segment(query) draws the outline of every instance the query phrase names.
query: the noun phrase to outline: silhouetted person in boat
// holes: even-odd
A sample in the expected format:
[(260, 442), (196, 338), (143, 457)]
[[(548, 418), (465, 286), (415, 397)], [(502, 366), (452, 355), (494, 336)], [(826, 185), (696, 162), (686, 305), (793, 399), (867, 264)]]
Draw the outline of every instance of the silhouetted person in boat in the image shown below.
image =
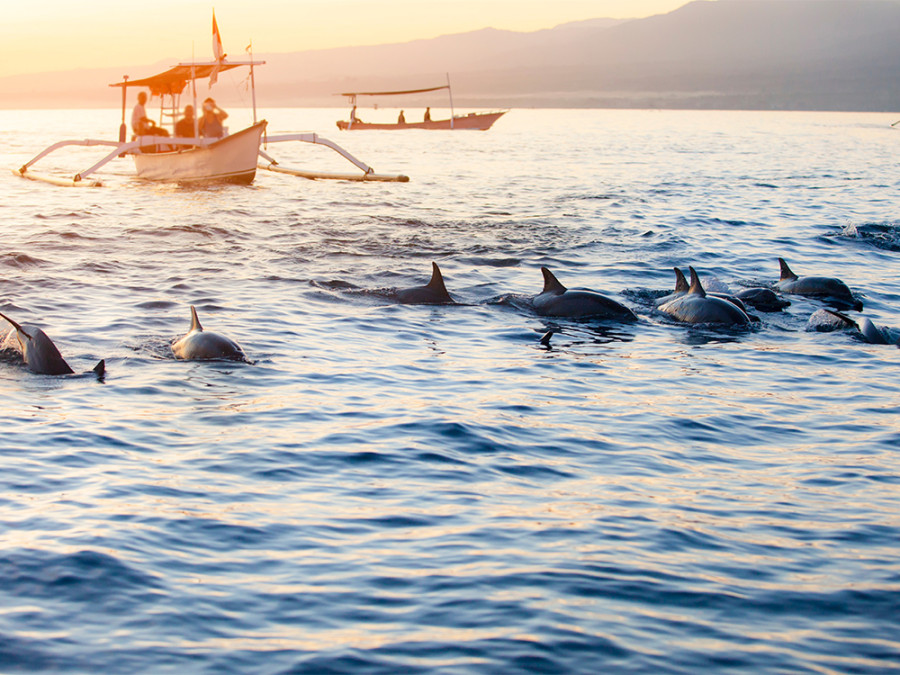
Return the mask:
[(184, 117), (178, 121), (175, 126), (175, 134), (177, 137), (192, 138), (195, 136), (195, 125), (194, 110), (192, 105), (186, 105), (184, 111)]
[(405, 124), (406, 122), (403, 109), (402, 111), (401, 109), (399, 116), (398, 117), (398, 124)]
[(200, 119), (199, 124), (199, 131), (201, 136), (209, 138), (221, 138), (226, 134), (222, 123), (228, 116), (227, 112), (219, 108), (213, 98), (207, 98), (203, 104), (203, 115)]
[(357, 116), (356, 112), (357, 108), (358, 107), (354, 105), (350, 113), (350, 120), (351, 124), (355, 124), (361, 122), (361, 121)]
[(431, 120), (430, 107), (427, 107), (425, 112), (424, 115), (424, 122), (431, 122)]
[(146, 92), (141, 91), (138, 95), (138, 101), (133, 110), (131, 122), (134, 134), (138, 136), (144, 135), (165, 136), (169, 135), (166, 130), (158, 126), (151, 120), (147, 117), (146, 112), (145, 105), (148, 99)]

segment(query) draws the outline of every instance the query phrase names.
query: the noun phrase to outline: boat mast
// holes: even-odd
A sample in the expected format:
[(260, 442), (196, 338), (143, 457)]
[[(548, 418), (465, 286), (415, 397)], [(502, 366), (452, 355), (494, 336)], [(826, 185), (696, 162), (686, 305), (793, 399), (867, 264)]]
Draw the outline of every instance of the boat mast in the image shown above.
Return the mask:
[(450, 126), (451, 130), (454, 129), (454, 111), (452, 94), (452, 90), (450, 86), (450, 82), (449, 73), (446, 73), (448, 93), (450, 102), (451, 115), (450, 122)]

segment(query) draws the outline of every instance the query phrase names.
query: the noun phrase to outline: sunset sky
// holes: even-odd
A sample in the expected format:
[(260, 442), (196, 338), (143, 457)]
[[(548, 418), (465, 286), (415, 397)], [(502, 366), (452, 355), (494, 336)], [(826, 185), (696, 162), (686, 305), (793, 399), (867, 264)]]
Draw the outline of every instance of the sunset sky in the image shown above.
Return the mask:
[(20, 3), (5, 12), (0, 27), (0, 77), (17, 74), (85, 68), (152, 64), (161, 60), (191, 58), (192, 49), (198, 58), (210, 58), (211, 12), (215, 9), (226, 52), (239, 55), (252, 38), (255, 52), (286, 52), (335, 47), (401, 42), (490, 27), (516, 31), (534, 31), (572, 21), (604, 17), (634, 18), (667, 12), (687, 4), (688, 0), (275, 0), (196, 2), (192, 0), (156, 0), (146, 3), (106, 0), (78, 3), (67, 0), (34, 0)]

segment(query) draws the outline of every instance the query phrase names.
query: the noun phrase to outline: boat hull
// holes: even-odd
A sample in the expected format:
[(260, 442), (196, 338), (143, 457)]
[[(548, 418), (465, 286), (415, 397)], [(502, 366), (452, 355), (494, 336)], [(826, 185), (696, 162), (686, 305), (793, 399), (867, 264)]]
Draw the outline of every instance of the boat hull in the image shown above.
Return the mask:
[(148, 180), (184, 183), (197, 183), (220, 182), (248, 184), (254, 180), (261, 137), (267, 123), (262, 121), (254, 125), (203, 147), (194, 147), (184, 150), (161, 152), (142, 152), (134, 155), (137, 177)]
[(486, 113), (469, 113), (469, 115), (453, 117), (451, 126), (451, 119), (435, 120), (427, 122), (412, 122), (400, 124), (396, 123), (374, 123), (356, 122), (352, 124), (343, 120), (336, 122), (340, 130), (404, 130), (415, 129), (438, 130), (488, 130), (506, 111)]

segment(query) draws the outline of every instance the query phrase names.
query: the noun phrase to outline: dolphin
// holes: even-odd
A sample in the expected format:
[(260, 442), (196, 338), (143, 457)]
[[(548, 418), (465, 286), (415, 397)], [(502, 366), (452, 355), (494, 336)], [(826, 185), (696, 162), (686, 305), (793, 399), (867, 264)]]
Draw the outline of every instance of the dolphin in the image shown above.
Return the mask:
[(784, 259), (778, 258), (781, 271), (780, 278), (775, 287), (786, 293), (806, 296), (820, 299), (861, 311), (863, 307), (863, 303), (855, 298), (846, 284), (837, 278), (808, 276), (800, 277), (793, 273)]
[(886, 330), (875, 325), (871, 320), (866, 317), (863, 318), (861, 324), (841, 312), (825, 308), (825, 311), (841, 320), (848, 325), (856, 328), (859, 332), (861, 337), (868, 343), (885, 345), (897, 343), (900, 347), (900, 342), (891, 338)]
[(404, 304), (456, 304), (449, 294), (445, 286), (442, 274), (437, 264), (432, 261), (432, 276), (427, 285), (400, 290), (396, 295), (398, 301)]
[(176, 358), (186, 360), (206, 360), (221, 359), (241, 361), (247, 360), (244, 353), (238, 344), (226, 337), (216, 333), (204, 330), (199, 321), (195, 307), (191, 306), (192, 321), (189, 333), (173, 343), (172, 349)]
[(779, 297), (770, 289), (759, 287), (755, 287), (742, 290), (736, 294), (737, 298), (750, 305), (756, 309), (763, 312), (775, 312), (780, 311), (792, 303)]
[(559, 282), (549, 269), (542, 267), (541, 269), (544, 279), (543, 291), (532, 299), (534, 310), (540, 315), (547, 316), (576, 318), (595, 317), (625, 321), (637, 321), (637, 317), (631, 309), (612, 299), (593, 291), (585, 290), (569, 290)]
[[(670, 294), (657, 299), (654, 304), (658, 307), (686, 294), (690, 290), (690, 286), (682, 271), (676, 267), (674, 269), (676, 276), (676, 284), (674, 292)], [(707, 296), (717, 297), (730, 302), (746, 313), (747, 309), (742, 299), (734, 295), (727, 293), (707, 291)]]
[(696, 272), (693, 267), (689, 267), (691, 282), (688, 292), (660, 306), (659, 310), (683, 322), (692, 323), (711, 323), (744, 325), (751, 321), (747, 314), (736, 305), (724, 299), (707, 294), (703, 288)]
[[(74, 374), (73, 370), (61, 355), (57, 347), (41, 328), (30, 325), (26, 327), (21, 325), (0, 312), (1, 317), (11, 324), (16, 334), (17, 340), (24, 362), (31, 371), (38, 374), (57, 375)], [(105, 361), (101, 360), (92, 371), (99, 377), (103, 377), (105, 373)]]

